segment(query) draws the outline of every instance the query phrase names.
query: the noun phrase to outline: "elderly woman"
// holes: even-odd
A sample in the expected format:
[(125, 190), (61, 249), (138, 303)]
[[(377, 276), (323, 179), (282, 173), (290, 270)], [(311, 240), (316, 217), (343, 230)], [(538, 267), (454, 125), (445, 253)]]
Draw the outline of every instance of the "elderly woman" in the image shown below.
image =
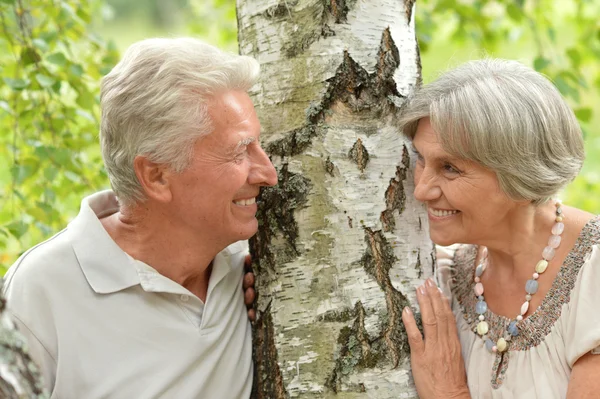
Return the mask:
[(516, 62), (500, 60), (481, 60), (467, 63), (417, 91), (407, 104), (401, 122), (402, 131), (412, 140), (416, 159), (414, 196), (428, 207), (430, 238), (441, 247), (456, 244), (438, 258), (440, 291), (430, 279), (416, 291), (423, 321), (424, 337), (419, 331), (409, 308), (402, 315), (411, 348), (414, 379), (421, 398), (590, 398), (600, 396), (600, 311), (600, 218), (589, 213), (560, 203), (556, 195), (579, 173), (584, 157), (582, 135), (576, 118), (554, 86), (540, 74)]

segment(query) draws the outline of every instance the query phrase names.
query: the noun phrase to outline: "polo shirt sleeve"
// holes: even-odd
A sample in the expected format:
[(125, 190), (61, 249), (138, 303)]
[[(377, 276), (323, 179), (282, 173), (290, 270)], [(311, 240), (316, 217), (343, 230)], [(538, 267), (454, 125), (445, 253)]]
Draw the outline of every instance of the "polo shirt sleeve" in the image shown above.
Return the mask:
[(56, 378), (56, 362), (42, 343), (34, 333), (30, 330), (28, 326), (24, 323), (13, 313), (8, 310), (19, 332), (27, 341), (27, 351), (38, 367), (44, 384), (49, 393), (53, 391)]
[(51, 394), (55, 385), (57, 364), (55, 358), (51, 353), (56, 344), (56, 332), (51, 320), (51, 313), (49, 301), (46, 294), (49, 282), (43, 282), (43, 273), (39, 273), (37, 261), (33, 264), (27, 259), (21, 259), (11, 267), (6, 275), (3, 289), (7, 304), (7, 311), (12, 318), (21, 334), (26, 339), (28, 352), (39, 368), (45, 385)]

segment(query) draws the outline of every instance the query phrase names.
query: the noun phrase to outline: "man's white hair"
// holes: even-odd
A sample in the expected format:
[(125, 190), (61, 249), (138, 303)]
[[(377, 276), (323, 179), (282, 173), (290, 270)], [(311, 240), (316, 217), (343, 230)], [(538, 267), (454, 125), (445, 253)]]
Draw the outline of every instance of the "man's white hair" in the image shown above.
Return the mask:
[(574, 114), (555, 87), (541, 74), (515, 61), (495, 59), (486, 59), (468, 62), (442, 75), (435, 81), (418, 89), (408, 102), (400, 119), (400, 127), (409, 138), (414, 138), (419, 120), (429, 118), (441, 144), (445, 151), (460, 158), (474, 161), (495, 172), (502, 190), (513, 200), (527, 200), (539, 205), (553, 197), (578, 175), (584, 160), (584, 145), (580, 127)]
[(212, 95), (225, 90), (248, 90), (255, 82), (259, 73), (259, 64), (253, 58), (226, 53), (202, 41), (190, 38), (165, 39), (155, 38), (141, 41), (129, 46), (122, 59), (101, 82), (101, 110), (100, 143), (105, 164), (113, 189), (122, 204), (129, 205), (146, 199), (143, 190), (136, 176), (133, 163), (136, 156), (143, 155), (155, 163), (167, 164), (177, 172), (183, 171), (190, 163), (193, 153), (193, 145), (196, 140), (212, 132), (212, 123), (207, 113), (207, 103)]

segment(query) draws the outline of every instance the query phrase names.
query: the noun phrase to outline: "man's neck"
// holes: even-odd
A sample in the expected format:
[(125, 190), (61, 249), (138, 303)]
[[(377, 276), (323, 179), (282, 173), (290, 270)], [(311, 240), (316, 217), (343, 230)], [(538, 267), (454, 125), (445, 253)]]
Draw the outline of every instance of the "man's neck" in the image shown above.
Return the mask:
[(121, 249), (135, 259), (145, 263), (154, 268), (157, 272), (181, 285), (205, 302), (207, 294), (209, 280), (212, 270), (212, 261), (221, 249), (207, 237), (191, 236), (175, 226), (167, 217), (160, 220), (152, 216), (160, 213), (146, 211), (141, 209), (127, 210), (122, 210), (100, 220), (104, 228)]

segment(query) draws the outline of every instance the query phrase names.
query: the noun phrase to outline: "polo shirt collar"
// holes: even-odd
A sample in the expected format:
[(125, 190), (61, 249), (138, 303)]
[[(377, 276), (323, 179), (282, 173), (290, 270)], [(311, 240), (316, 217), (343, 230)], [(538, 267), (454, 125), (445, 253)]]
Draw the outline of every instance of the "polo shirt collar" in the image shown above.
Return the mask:
[[(108, 294), (120, 291), (136, 285), (144, 285), (134, 259), (132, 258), (119, 247), (105, 230), (99, 219), (117, 212), (119, 208), (117, 199), (113, 191), (108, 190), (97, 193), (83, 199), (78, 216), (69, 224), (67, 229), (74, 251), (84, 275), (94, 291), (99, 294)], [(209, 293), (232, 269), (231, 256), (242, 251), (247, 251), (247, 241), (239, 241), (228, 246), (214, 258), (213, 269), (209, 282)]]
[(99, 219), (114, 213), (119, 209), (117, 198), (111, 190), (107, 190), (92, 195), (83, 199), (78, 216), (68, 225), (67, 232), (69, 234), (71, 243), (80, 266), (88, 282), (94, 291), (99, 294), (110, 294), (140, 284), (140, 278), (129, 257), (114, 241), (103, 227)]

